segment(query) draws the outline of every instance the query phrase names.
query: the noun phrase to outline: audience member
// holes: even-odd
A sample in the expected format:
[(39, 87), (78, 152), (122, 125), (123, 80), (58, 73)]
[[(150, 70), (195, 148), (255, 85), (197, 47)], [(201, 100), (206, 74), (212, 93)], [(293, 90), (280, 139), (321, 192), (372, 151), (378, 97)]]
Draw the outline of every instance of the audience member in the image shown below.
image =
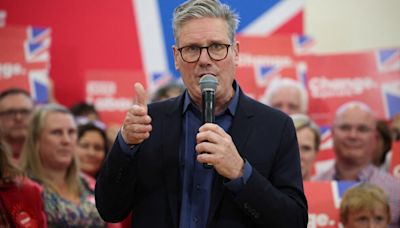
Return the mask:
[[(133, 210), (132, 227), (138, 228), (145, 227), (167, 228), (176, 227), (227, 227), (231, 228), (280, 227), (306, 227), (308, 218), (306, 199), (304, 195), (300, 163), (300, 159), (295, 130), (291, 118), (283, 113), (260, 103), (245, 95), (235, 79), (236, 68), (239, 62), (239, 44), (235, 39), (238, 17), (228, 6), (217, 0), (190, 0), (183, 3), (175, 9), (173, 22), (175, 41), (173, 48), (175, 64), (181, 75), (187, 89), (181, 96), (147, 105), (146, 91), (141, 83), (134, 83), (137, 101), (127, 112), (120, 131), (106, 159), (97, 179), (95, 192), (97, 208), (104, 219), (110, 221), (119, 221)], [(215, 123), (203, 123), (201, 116), (202, 104), (202, 95), (199, 83), (208, 74), (214, 75), (218, 83), (210, 83), (216, 86), (215, 97)]]
[(367, 182), (375, 184), (381, 187), (390, 197), (390, 204), (392, 211), (392, 215), (391, 227), (399, 227), (400, 223), (399, 219), (400, 213), (400, 181), (389, 174), (380, 170), (372, 164), (373, 151), (376, 146), (378, 134), (376, 128), (376, 119), (371, 109), (366, 104), (359, 102), (353, 101), (344, 104), (338, 108), (332, 129), (334, 151), (336, 155), (336, 159), (334, 167), (316, 176), (313, 180), (341, 180)]
[(77, 118), (82, 117), (87, 120), (92, 121), (100, 120), (100, 117), (94, 105), (86, 102), (78, 102), (70, 107), (70, 110), (76, 119)]
[(392, 119), (391, 123), (391, 127), (390, 127), (392, 134), (392, 136), (393, 140), (397, 141), (400, 140), (400, 113), (397, 113)]
[(11, 152), (8, 149), (4, 143), (3, 139), (3, 135), (0, 130), (0, 227), (33, 227), (31, 228), (47, 227), (46, 215), (41, 195), (41, 187), (24, 175), (22, 171), (13, 164), (10, 159)]
[(161, 101), (170, 98), (175, 97), (180, 95), (184, 92), (185, 88), (186, 87), (182, 84), (175, 82), (171, 82), (157, 89), (154, 94), (152, 100), (152, 102)]
[(22, 148), (24, 143), (28, 126), (30, 120), (31, 112), (33, 111), (35, 104), (33, 100), (30, 96), (28, 92), (22, 89), (18, 88), (12, 88), (2, 91), (0, 94), (0, 127), (4, 133), (4, 139), (12, 151), (12, 157), (15, 162), (13, 163), (18, 163), (21, 153)]
[(108, 142), (106, 134), (102, 129), (91, 123), (78, 126), (78, 147), (77, 152), (79, 160), (79, 166), (81, 171), (95, 178), (103, 162), (105, 157), (108, 150)]
[(373, 164), (384, 171), (388, 171), (390, 164), (391, 157), (392, 137), (390, 129), (384, 120), (378, 120), (377, 123), (377, 132), (378, 134), (376, 146), (373, 152)]
[(261, 102), (278, 109), (288, 114), (289, 115), (299, 113), (306, 114), (308, 110), (308, 95), (307, 91), (301, 83), (292, 79), (288, 78), (279, 78), (272, 81), (270, 85), (266, 89), (265, 95), (261, 98)]
[(362, 183), (352, 187), (345, 192), (340, 205), (340, 220), (344, 227), (345, 228), (365, 228), (369, 227), (378, 228), (387, 228), (391, 219), (390, 207), (388, 198), (384, 191), (376, 185), (367, 183)]
[(70, 110), (74, 117), (77, 124), (80, 125), (91, 123), (104, 130), (106, 129), (106, 125), (101, 121), (100, 116), (95, 107), (95, 106), (89, 103), (83, 102), (79, 102), (71, 106)]
[(307, 181), (310, 180), (313, 170), (314, 162), (318, 152), (320, 143), (320, 130), (318, 126), (306, 115), (302, 114), (293, 114), (291, 116), (295, 125), (300, 152), (303, 181)]
[(73, 116), (70, 111), (62, 106), (55, 104), (48, 104), (40, 107), (34, 112), (23, 150), (22, 161), (23, 167), (29, 176), (43, 186), (44, 191), (43, 195), (48, 222), (49, 227), (102, 227), (106, 225), (100, 217), (95, 207), (93, 191), (94, 180), (87, 176), (80, 175), (77, 164), (76, 152), (77, 136), (77, 127)]

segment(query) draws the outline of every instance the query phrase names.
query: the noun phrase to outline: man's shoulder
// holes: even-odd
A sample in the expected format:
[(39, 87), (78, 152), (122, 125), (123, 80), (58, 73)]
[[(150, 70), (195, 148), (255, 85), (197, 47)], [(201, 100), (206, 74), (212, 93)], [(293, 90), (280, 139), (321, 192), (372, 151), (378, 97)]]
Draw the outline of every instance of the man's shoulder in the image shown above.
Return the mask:
[(374, 166), (374, 167), (370, 168), (373, 170), (370, 180), (372, 182), (376, 182), (376, 184), (388, 185), (395, 186), (400, 190), (400, 180), (396, 178), (392, 175), (391, 174), (380, 169)]

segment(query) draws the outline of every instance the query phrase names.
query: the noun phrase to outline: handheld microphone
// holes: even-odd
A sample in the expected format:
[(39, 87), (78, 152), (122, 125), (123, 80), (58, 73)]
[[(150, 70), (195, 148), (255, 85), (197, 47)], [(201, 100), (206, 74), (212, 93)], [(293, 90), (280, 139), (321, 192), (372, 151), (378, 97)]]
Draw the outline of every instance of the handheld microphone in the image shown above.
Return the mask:
[[(203, 123), (214, 123), (215, 121), (215, 117), (214, 113), (215, 107), (215, 92), (218, 85), (218, 81), (216, 77), (215, 76), (210, 74), (203, 75), (199, 82), (201, 91), (202, 93), (202, 115)], [(212, 168), (211, 164), (204, 163), (203, 166), (205, 168)]]

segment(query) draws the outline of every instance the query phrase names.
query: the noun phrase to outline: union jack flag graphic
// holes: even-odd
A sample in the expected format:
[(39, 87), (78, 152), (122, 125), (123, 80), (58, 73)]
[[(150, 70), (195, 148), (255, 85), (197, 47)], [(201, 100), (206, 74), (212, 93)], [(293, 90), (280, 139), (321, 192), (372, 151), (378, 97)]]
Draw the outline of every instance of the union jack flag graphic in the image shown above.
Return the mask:
[(382, 95), (385, 112), (387, 118), (391, 118), (395, 116), (396, 114), (400, 112), (400, 80), (396, 80), (389, 83), (383, 83), (381, 86)]
[(46, 62), (50, 62), (50, 57), (49, 50), (51, 42), (50, 33), (50, 29), (48, 28), (28, 27), (27, 31), (28, 35), (28, 38), (24, 43), (25, 60), (30, 63)]
[(35, 101), (39, 103), (39, 104), (43, 104), (48, 102), (49, 95), (48, 92), (48, 71), (46, 70), (31, 70), (29, 73), (29, 82), (31, 94)]
[(383, 49), (376, 51), (376, 56), (377, 64), (379, 72), (381, 72), (400, 71), (400, 48), (393, 48), (389, 49)]
[(27, 28), (27, 30), (28, 38), (29, 42), (34, 43), (42, 42), (45, 40), (50, 39), (51, 32), (50, 28), (38, 27), (33, 27), (31, 26)]
[(315, 174), (318, 174), (324, 172), (333, 166), (335, 161), (335, 155), (333, 151), (333, 140), (332, 133), (330, 127), (328, 127), (322, 126), (321, 128), (320, 126), (321, 135), (321, 139), (319, 151), (317, 155), (316, 159), (314, 163), (314, 168)]
[(28, 35), (28, 38), (24, 43), (25, 60), (29, 63), (48, 62), (50, 61), (50, 57), (49, 50), (51, 42), (50, 33), (50, 29), (46, 28), (40, 28), (28, 27), (27, 31)]
[(352, 181), (332, 181), (331, 183), (332, 187), (332, 191), (334, 204), (335, 208), (340, 208), (340, 203), (347, 189), (350, 188), (355, 185), (359, 183), (358, 182)]
[[(132, 0), (136, 18), (135, 19), (138, 29), (139, 38), (142, 49), (142, 60), (145, 72), (150, 76), (155, 72), (170, 72), (173, 77), (180, 78), (179, 73), (175, 70), (174, 60), (171, 48), (175, 43), (171, 27), (171, 16), (175, 8), (186, 0), (148, 0), (144, 1), (136, 0)], [(265, 36), (279, 34), (303, 33), (303, 12), (305, 4), (305, 0), (292, 0), (288, 1), (280, 0), (273, 0), (265, 1), (261, 0), (233, 1), (221, 0), (226, 3), (240, 15), (240, 22), (238, 32), (242, 35), (258, 35)]]
[(314, 39), (309, 36), (305, 35), (293, 35), (292, 38), (293, 42), (294, 52), (298, 55), (302, 55), (309, 54), (313, 51), (315, 44), (315, 43)]
[(320, 150), (332, 149), (333, 145), (333, 141), (332, 134), (330, 127), (321, 127), (320, 129), (321, 133), (321, 137)]
[(259, 66), (255, 66), (256, 72), (256, 84), (260, 87), (267, 86), (271, 81), (277, 77), (279, 77), (279, 73), (281, 69), (279, 66), (275, 65), (261, 65)]

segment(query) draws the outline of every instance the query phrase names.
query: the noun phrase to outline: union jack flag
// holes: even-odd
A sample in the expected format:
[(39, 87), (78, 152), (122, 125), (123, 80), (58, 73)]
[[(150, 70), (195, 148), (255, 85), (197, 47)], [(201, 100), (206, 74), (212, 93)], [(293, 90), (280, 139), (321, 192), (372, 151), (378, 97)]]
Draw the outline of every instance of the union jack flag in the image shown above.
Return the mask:
[[(172, 76), (179, 78), (179, 73), (175, 70), (174, 60), (171, 48), (175, 43), (171, 27), (171, 16), (175, 7), (185, 1), (183, 0), (171, 0), (167, 1), (161, 0), (149, 0), (143, 1), (137, 0), (133, 0), (133, 7), (135, 12), (139, 38), (142, 48), (142, 60), (145, 72), (150, 76), (155, 72), (171, 72)], [(226, 3), (241, 16), (238, 31), (241, 35), (260, 35), (265, 36), (277, 34), (290, 34), (294, 33), (303, 34), (303, 11), (306, 0), (293, 0), (289, 1), (279, 0), (271, 0), (267, 1), (261, 0), (233, 1), (221, 0)]]
[(279, 66), (275, 65), (262, 65), (254, 68), (256, 68), (256, 82), (259, 87), (267, 86), (274, 78), (279, 77), (279, 73), (281, 69)]
[(335, 155), (333, 151), (333, 140), (332, 133), (330, 129), (330, 127), (328, 127), (322, 126), (324, 127), (320, 127), (321, 135), (321, 139), (319, 151), (317, 155), (316, 159), (314, 163), (314, 168), (315, 174), (318, 174), (323, 172), (331, 168), (335, 161)]
[(394, 48), (390, 49), (382, 49), (377, 51), (376, 54), (377, 63), (378, 69), (380, 72), (399, 71), (400, 71), (400, 48)]
[(48, 89), (48, 71), (46, 70), (31, 70), (28, 75), (31, 94), (35, 101), (41, 104), (47, 103), (49, 98)]
[(352, 181), (333, 181), (331, 182), (332, 188), (333, 200), (335, 208), (340, 208), (340, 203), (343, 197), (346, 190), (357, 184), (358, 184), (358, 182)]
[(396, 80), (398, 81), (393, 81), (389, 83), (385, 83), (381, 85), (381, 89), (382, 93), (383, 101), (384, 106), (386, 115), (387, 118), (391, 118), (393, 117), (400, 112), (400, 80)]
[(333, 145), (333, 141), (332, 134), (330, 127), (322, 127), (320, 128), (321, 132), (321, 137), (320, 150), (332, 149)]
[(34, 43), (42, 42), (45, 40), (50, 39), (50, 37), (51, 33), (50, 28), (38, 27), (31, 27), (31, 26), (27, 28), (28, 38), (29, 42)]
[(292, 38), (293, 42), (294, 52), (298, 55), (302, 55), (309, 54), (312, 52), (315, 45), (314, 39), (309, 36), (305, 35), (293, 35)]
[(50, 57), (49, 50), (51, 42), (50, 33), (50, 29), (48, 28), (41, 28), (29, 27), (27, 30), (28, 35), (28, 39), (24, 42), (24, 46), (25, 58), (27, 62), (31, 63), (44, 62), (48, 62), (50, 61)]

